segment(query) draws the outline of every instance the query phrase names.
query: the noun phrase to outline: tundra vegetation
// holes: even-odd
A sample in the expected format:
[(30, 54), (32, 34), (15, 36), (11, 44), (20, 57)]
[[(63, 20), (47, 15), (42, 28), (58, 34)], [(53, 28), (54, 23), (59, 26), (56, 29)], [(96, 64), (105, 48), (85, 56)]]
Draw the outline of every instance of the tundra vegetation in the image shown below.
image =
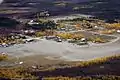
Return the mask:
[[(120, 78), (119, 73), (118, 75), (118, 70), (115, 74), (115, 72), (111, 73), (108, 73), (110, 72), (105, 70), (108, 70), (108, 68), (107, 66), (113, 66), (117, 68), (114, 69), (115, 70), (119, 68), (119, 67), (116, 66), (118, 66), (120, 65), (118, 65), (120, 60), (120, 56), (118, 55), (114, 55), (116, 56), (106, 57), (101, 58), (88, 61), (80, 61), (68, 64), (69, 63), (64, 64), (64, 66), (60, 66), (58, 63), (59, 67), (60, 68), (51, 66), (47, 67), (41, 69), (39, 66), (35, 69), (30, 67), (20, 66), (22, 67), (16, 67), (2, 68), (1, 66), (0, 71), (0, 77), (3, 79), (25, 79), (32, 80), (30, 79), (38, 80), (36, 79), (51, 80), (61, 80), (59, 79), (66, 80), (79, 80), (77, 79), (84, 80), (92, 80), (96, 79), (111, 80), (119, 80)], [(88, 74), (95, 74), (94, 76), (86, 75)], [(88, 73), (85, 71), (89, 69), (93, 69), (89, 71), (88, 72)], [(109, 69), (110, 70), (113, 70), (112, 68)], [(104, 74), (104, 75), (101, 74), (105, 73)], [(95, 68), (97, 69), (94, 69)]]
[(8, 59), (8, 56), (4, 54), (0, 54), (0, 61), (3, 61)]
[[(12, 67), (6, 66), (8, 67), (4, 67), (0, 66), (0, 79), (19, 79), (32, 80), (30, 79), (37, 80), (41, 80), (39, 79), (46, 80), (120, 80), (120, 74), (119, 70), (120, 66), (120, 55), (114, 55), (116, 56), (106, 57), (100, 58), (88, 61), (67, 62), (64, 64), (51, 65), (43, 66), (36, 65), (34, 66), (27, 66), (21, 65)], [(92, 14), (100, 16), (103, 16), (100, 18), (112, 18), (114, 17), (110, 15), (115, 15), (115, 17), (119, 17), (117, 13), (119, 13), (120, 11), (115, 11), (120, 9), (117, 6), (118, 6), (119, 2), (118, 0), (114, 1), (110, 0), (105, 0), (94, 1), (88, 2), (82, 3), (84, 4), (78, 3), (77, 4), (73, 3), (76, 0), (70, 0), (73, 2), (65, 1), (56, 1), (52, 3), (49, 1), (55, 1), (53, 0), (47, 1), (47, 2), (43, 0), (39, 2), (39, 0), (35, 0), (37, 1), (35, 2), (32, 0), (23, 1), (21, 5), (21, 0), (16, 0), (17, 2), (13, 1), (13, 3), (6, 0), (1, 6), (0, 13), (3, 14), (7, 15), (11, 17), (21, 19), (24, 15), (24, 19), (27, 18), (27, 19), (31, 17), (34, 18), (30, 15), (33, 15), (35, 10), (41, 10), (41, 8), (47, 9), (47, 10), (51, 12), (55, 12), (55, 14), (69, 13), (75, 11), (75, 13), (79, 13)], [(53, 36), (60, 37), (61, 39), (70, 41), (72, 43), (78, 43), (80, 42), (82, 38), (92, 42), (95, 43), (104, 43), (109, 41), (109, 39), (106, 39), (100, 36), (100, 35), (89, 37), (85, 35), (80, 33), (75, 33), (71, 31), (75, 31), (84, 30), (87, 32), (91, 31), (96, 32), (102, 34), (113, 34), (117, 32), (117, 29), (120, 34), (120, 22), (111, 23), (107, 23), (103, 20), (90, 18), (78, 18), (67, 20), (60, 20), (55, 23), (54, 21), (48, 20), (42, 14), (40, 15), (45, 18), (41, 19), (38, 14), (38, 19), (35, 23), (37, 24), (25, 24), (25, 29), (32, 29), (36, 30), (34, 35), (33, 33), (31, 37), (35, 36), (33, 37)], [(17, 28), (16, 31), (20, 26), (20, 28), (24, 26), (19, 24), (19, 22), (14, 20), (15, 19), (4, 18), (0, 18), (0, 41), (0, 45), (5, 45), (9, 44), (22, 43), (22, 38), (18, 36), (7, 36), (3, 34), (7, 32), (2, 33), (2, 29), (1, 28), (11, 28), (13, 31), (13, 28)], [(4, 54), (0, 54), (0, 62), (3, 63), (7, 60), (9, 56)], [(27, 11), (27, 9), (25, 9), (20, 7), (30, 8), (31, 9), (28, 9), (32, 11)], [(8, 6), (9, 11), (8, 9), (7, 11), (5, 7), (7, 3)], [(115, 6), (114, 9), (111, 10), (110, 6)], [(33, 9), (32, 10), (30, 4), (31, 6), (32, 4)], [(43, 6), (47, 4), (47, 7)], [(21, 9), (18, 10), (18, 8), (22, 8)], [(102, 6), (103, 7), (105, 8), (103, 10)], [(20, 22), (24, 23), (24, 21)], [(85, 54), (86, 55), (90, 53)], [(28, 2), (30, 1), (31, 3)], [(110, 4), (112, 3), (113, 5)]]

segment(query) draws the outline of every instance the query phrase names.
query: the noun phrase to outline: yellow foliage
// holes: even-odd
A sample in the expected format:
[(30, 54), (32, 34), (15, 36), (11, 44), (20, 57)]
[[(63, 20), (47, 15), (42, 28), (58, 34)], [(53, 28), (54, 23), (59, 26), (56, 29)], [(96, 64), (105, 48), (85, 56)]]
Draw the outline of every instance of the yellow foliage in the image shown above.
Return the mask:
[(115, 33), (115, 29), (111, 29), (113, 30), (108, 30), (100, 31), (101, 34), (111, 34)]
[(58, 36), (64, 39), (80, 39), (84, 37), (82, 34), (69, 33), (62, 33), (55, 35)]
[(2, 78), (15, 79), (15, 80), (20, 79), (37, 79), (37, 77), (32, 76), (30, 73), (26, 72), (27, 71), (22, 68), (0, 68), (0, 77)]
[(45, 33), (43, 32), (37, 32), (34, 34), (38, 37), (45, 36)]
[(91, 41), (95, 43), (104, 43), (108, 41), (104, 39), (99, 37), (94, 37), (96, 38), (91, 38)]
[(68, 33), (61, 33), (56, 35), (64, 39), (71, 39), (72, 38), (72, 34)]
[(111, 29), (120, 29), (120, 23), (115, 23), (111, 24), (106, 24), (106, 28)]
[(0, 54), (0, 61), (6, 60), (8, 57), (9, 56)]
[(76, 24), (75, 28), (78, 30), (81, 29), (81, 25), (80, 24)]
[(113, 59), (120, 58), (120, 55), (116, 55), (108, 57), (98, 58), (93, 60), (87, 61), (82, 61), (79, 63), (75, 65), (73, 65), (73, 67), (76, 66), (82, 67), (89, 66), (95, 64), (100, 64)]
[(76, 77), (65, 77), (61, 76), (53, 77), (45, 77), (41, 80), (119, 80), (120, 78), (120, 76), (115, 76), (109, 75), (105, 75), (103, 76), (98, 76), (94, 77), (86, 76), (82, 77), (84, 76), (80, 77), (82, 76)]
[(72, 39), (77, 39), (78, 40), (82, 38), (83, 38), (85, 37), (81, 34), (74, 34), (72, 37)]
[[(97, 64), (102, 64), (110, 60), (116, 59), (120, 58), (120, 55), (115, 55), (113, 56), (100, 58), (93, 59), (95, 60), (83, 61), (77, 62), (77, 63), (69, 66), (58, 68), (51, 68), (44, 70), (41, 71), (53, 71), (57, 69), (62, 69), (76, 67), (86, 67)], [(46, 80), (46, 79), (45, 78), (45, 80)], [(49, 79), (48, 78), (48, 80), (49, 80)]]

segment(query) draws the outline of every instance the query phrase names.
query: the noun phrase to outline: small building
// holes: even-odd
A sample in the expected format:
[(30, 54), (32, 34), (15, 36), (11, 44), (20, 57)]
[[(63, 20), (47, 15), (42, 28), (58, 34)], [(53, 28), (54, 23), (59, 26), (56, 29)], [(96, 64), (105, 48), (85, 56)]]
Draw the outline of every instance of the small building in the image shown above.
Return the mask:
[(6, 43), (2, 43), (2, 47), (8, 47), (8, 44)]
[(85, 38), (81, 38), (81, 42), (87, 42), (87, 39)]
[(21, 33), (28, 34), (34, 34), (35, 32), (35, 30), (26, 30)]
[(20, 65), (24, 64), (22, 63), (24, 62), (19, 62)]
[(103, 28), (105, 27), (98, 26), (94, 26), (94, 29), (101, 30), (105, 29)]
[(40, 23), (33, 21), (35, 20), (31, 20), (27, 23), (30, 25), (33, 25), (38, 24)]
[(33, 39), (24, 39), (23, 42), (33, 42), (35, 40)]
[(62, 39), (59, 37), (55, 37), (55, 39), (53, 39), (57, 42), (62, 42)]
[(117, 33), (120, 33), (120, 30), (117, 30)]
[(46, 36), (46, 39), (49, 40), (55, 39), (55, 36)]

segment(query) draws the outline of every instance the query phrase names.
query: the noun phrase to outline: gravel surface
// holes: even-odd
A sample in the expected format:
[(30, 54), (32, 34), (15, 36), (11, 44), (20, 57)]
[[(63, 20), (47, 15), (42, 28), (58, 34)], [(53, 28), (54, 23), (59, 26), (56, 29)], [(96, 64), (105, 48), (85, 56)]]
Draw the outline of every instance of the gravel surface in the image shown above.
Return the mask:
[(120, 53), (120, 40), (118, 37), (117, 39), (110, 43), (104, 44), (105, 45), (100, 45), (90, 44), (90, 46), (81, 46), (75, 45), (65, 42), (61, 42), (59, 43), (54, 41), (46, 40), (44, 39), (37, 42), (30, 43), (24, 44), (15, 45), (10, 47), (4, 48), (0, 48), (0, 52), (4, 52), (9, 53), (9, 55), (16, 57), (16, 56), (18, 57), (22, 57), (36, 55), (42, 55), (46, 56), (47, 59), (63, 60), (72, 61), (86, 60), (90, 60), (96, 58), (104, 57), (105, 56), (109, 56), (113, 55), (118, 54)]

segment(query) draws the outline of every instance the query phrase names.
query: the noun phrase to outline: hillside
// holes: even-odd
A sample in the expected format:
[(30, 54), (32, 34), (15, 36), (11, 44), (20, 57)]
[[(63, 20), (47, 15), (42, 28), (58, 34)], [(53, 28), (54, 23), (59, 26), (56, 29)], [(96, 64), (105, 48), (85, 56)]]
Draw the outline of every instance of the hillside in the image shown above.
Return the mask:
[(0, 27), (4, 27), (8, 28), (10, 27), (14, 27), (19, 23), (16, 21), (8, 18), (0, 17)]
[(119, 73), (120, 65), (120, 56), (111, 56), (113, 57), (108, 57), (94, 60), (90, 61), (82, 62), (78, 62), (63, 64), (58, 64), (53, 66), (49, 65), (43, 66), (37, 66), (37, 68), (27, 67), (23, 66), (25, 67), (17, 67), (5, 68), (1, 68), (0, 71), (1, 75), (0, 73), (0, 79), (3, 80), (3, 79), (7, 80), (11, 80), (11, 78), (17, 80), (21, 79), (34, 80), (120, 80), (120, 71)]
[(110, 18), (108, 19), (115, 18), (119, 19), (120, 17), (120, 5), (119, 7), (120, 3), (119, 0), (95, 0), (93, 1), (82, 3), (80, 3), (81, 7), (83, 4), (83, 6), (87, 5), (85, 6), (89, 6), (87, 7), (79, 10), (81, 10), (81, 12), (94, 15), (104, 18)]
[(120, 8), (119, 4), (120, 4), (119, 0), (23, 0), (25, 1), (17, 0), (6, 0), (1, 4), (0, 8), (1, 12), (0, 12), (2, 15), (5, 14), (9, 15), (13, 14), (16, 15), (18, 13), (22, 15), (23, 14), (30, 14), (31, 12), (34, 13), (39, 12), (45, 10), (49, 11), (53, 16), (56, 15), (64, 15), (78, 13), (89, 14), (94, 15), (101, 18), (113, 19), (116, 18), (114, 19), (119, 19), (120, 17)]

